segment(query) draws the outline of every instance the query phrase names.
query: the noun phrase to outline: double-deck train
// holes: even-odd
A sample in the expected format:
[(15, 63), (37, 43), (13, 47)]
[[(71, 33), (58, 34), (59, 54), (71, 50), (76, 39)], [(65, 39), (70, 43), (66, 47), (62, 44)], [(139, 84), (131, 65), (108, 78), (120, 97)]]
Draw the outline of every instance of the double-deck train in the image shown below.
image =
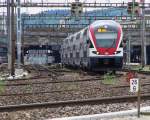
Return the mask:
[(75, 67), (79, 67), (95, 71), (102, 70), (108, 70), (121, 69), (123, 64), (123, 49), (121, 46), (122, 39), (123, 35), (122, 28), (120, 24), (112, 20), (99, 20), (94, 22), (85, 28), (78, 32), (69, 36), (65, 39), (64, 38), (63, 43), (61, 47), (61, 61), (63, 65), (67, 65)]

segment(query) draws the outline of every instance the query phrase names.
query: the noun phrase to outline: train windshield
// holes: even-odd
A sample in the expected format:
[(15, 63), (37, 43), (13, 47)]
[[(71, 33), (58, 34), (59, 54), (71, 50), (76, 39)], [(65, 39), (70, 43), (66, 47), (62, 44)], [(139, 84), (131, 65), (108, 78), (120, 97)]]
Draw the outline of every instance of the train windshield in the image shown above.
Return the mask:
[(97, 47), (112, 48), (116, 47), (117, 33), (113, 32), (104, 32), (106, 33), (103, 32), (101, 33), (96, 33), (95, 35), (96, 39), (96, 43)]

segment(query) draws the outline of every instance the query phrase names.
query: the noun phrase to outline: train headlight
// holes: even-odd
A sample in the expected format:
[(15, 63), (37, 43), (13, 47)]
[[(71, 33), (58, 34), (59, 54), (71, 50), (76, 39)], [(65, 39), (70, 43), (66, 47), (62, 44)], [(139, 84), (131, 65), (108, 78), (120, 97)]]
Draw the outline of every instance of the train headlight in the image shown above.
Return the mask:
[(51, 53), (51, 50), (46, 51), (49, 53)]
[(105, 51), (105, 55), (108, 55), (110, 53), (106, 52)]
[(96, 52), (97, 55), (99, 55), (99, 52)]
[(115, 51), (114, 54), (118, 54), (122, 51)]

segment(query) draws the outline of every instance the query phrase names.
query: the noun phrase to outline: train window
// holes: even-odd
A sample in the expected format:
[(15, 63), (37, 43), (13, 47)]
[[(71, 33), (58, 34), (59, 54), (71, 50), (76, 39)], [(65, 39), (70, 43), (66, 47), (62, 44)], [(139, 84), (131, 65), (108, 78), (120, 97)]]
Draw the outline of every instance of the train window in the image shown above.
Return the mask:
[(75, 50), (75, 45), (73, 45), (73, 50)]
[(70, 58), (74, 57), (73, 56), (72, 52), (71, 54), (70, 52)]
[(81, 49), (83, 44), (81, 42), (80, 45), (80, 49)]
[(84, 57), (87, 57), (87, 51), (84, 51), (83, 55), (84, 53)]
[(76, 39), (77, 41), (80, 37), (80, 33), (78, 33), (76, 37)]
[(73, 35), (70, 40), (72, 43), (73, 41)]
[(76, 58), (79, 58), (79, 52), (76, 52)]
[(66, 53), (65, 56), (66, 59), (68, 57)]
[(66, 39), (65, 43), (67, 44), (68, 43), (68, 39)]
[(85, 29), (83, 33), (83, 36), (86, 36), (87, 34), (87, 29)]
[(7, 52), (7, 48), (5, 48), (1, 47), (0, 50), (1, 51)]

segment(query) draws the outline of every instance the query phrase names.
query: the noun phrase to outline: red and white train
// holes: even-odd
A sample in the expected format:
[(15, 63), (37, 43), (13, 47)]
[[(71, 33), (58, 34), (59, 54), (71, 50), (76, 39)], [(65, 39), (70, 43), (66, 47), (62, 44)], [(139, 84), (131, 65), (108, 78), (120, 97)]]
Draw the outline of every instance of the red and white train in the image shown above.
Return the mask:
[(67, 38), (63, 40), (63, 43), (61, 47), (61, 60), (62, 64), (71, 66), (84, 68), (95, 71), (100, 70), (107, 70), (112, 69), (110, 70), (118, 69), (122, 68), (123, 62), (123, 48), (119, 45), (121, 45), (123, 35), (122, 28), (120, 24), (112, 20), (99, 20), (94, 22), (87, 27), (80, 31), (67, 37)]

